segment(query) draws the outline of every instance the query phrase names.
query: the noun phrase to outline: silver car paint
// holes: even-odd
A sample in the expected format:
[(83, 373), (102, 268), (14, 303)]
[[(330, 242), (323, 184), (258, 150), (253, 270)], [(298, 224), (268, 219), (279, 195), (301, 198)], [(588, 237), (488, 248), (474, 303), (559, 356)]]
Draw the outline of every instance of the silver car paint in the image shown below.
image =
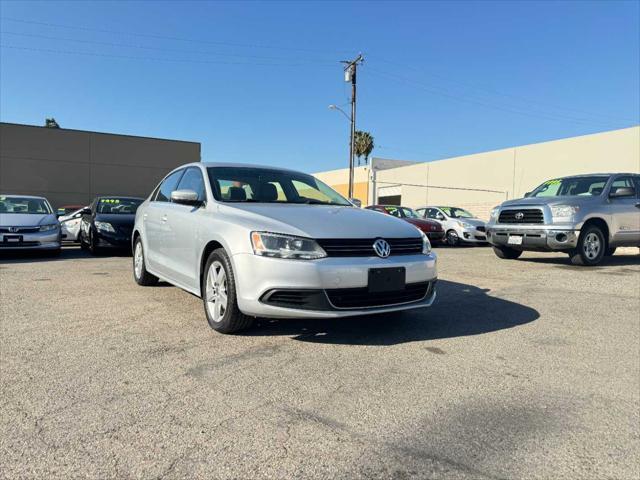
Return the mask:
[(205, 168), (212, 166), (256, 167), (256, 165), (196, 163), (182, 166), (173, 171), (193, 166), (200, 168), (204, 177), (207, 200), (206, 205), (197, 208), (176, 203), (151, 201), (151, 195), (137, 210), (133, 238), (141, 234), (148, 272), (200, 297), (200, 277), (206, 246), (212, 242), (219, 244), (229, 254), (235, 274), (239, 308), (246, 314), (274, 317), (318, 317), (347, 316), (428, 306), (434, 300), (435, 294), (422, 302), (384, 308), (342, 311), (318, 312), (269, 306), (258, 301), (260, 297), (267, 289), (292, 287), (299, 288), (363, 287), (367, 285), (368, 268), (401, 265), (406, 266), (408, 283), (436, 279), (436, 254), (382, 258), (372, 257), (330, 257), (312, 261), (269, 258), (254, 255), (250, 239), (250, 231), (266, 231), (315, 238), (331, 238), (420, 237), (420, 232), (412, 225), (399, 219), (350, 206), (340, 207), (334, 206), (286, 204), (230, 203), (218, 202), (214, 199)]
[[(609, 192), (612, 184), (616, 179), (626, 176), (637, 176), (637, 174), (602, 174), (611, 176), (599, 196), (532, 197), (511, 200), (504, 202), (500, 205), (496, 216), (491, 218), (486, 227), (490, 233), (489, 241), (494, 245), (505, 245), (509, 234), (541, 235), (540, 240), (533, 243), (532, 247), (553, 250), (564, 250), (575, 248), (581, 229), (588, 220), (599, 219), (605, 221), (609, 230), (608, 242), (610, 247), (625, 246), (640, 246), (640, 210), (636, 205), (640, 204), (637, 190), (635, 197), (619, 198), (609, 198)], [(498, 220), (499, 214), (503, 209), (516, 207), (520, 209), (535, 208), (543, 209), (544, 224), (500, 224)], [(573, 217), (561, 222), (553, 220), (551, 206), (567, 205), (580, 207), (578, 213)], [(558, 242), (555, 238), (556, 233), (564, 233), (568, 235), (567, 242)], [(495, 233), (503, 233), (507, 236), (497, 237)], [(521, 249), (526, 250), (526, 244)]]
[[(478, 231), (476, 227), (486, 227), (486, 222), (477, 218), (454, 218), (450, 217), (442, 210), (438, 207), (434, 206), (426, 206), (415, 210), (422, 214), (423, 209), (426, 215), (426, 209), (435, 209), (444, 216), (444, 220), (439, 220), (439, 219), (426, 216), (424, 218), (429, 218), (430, 220), (434, 220), (440, 223), (444, 229), (445, 233), (451, 230), (455, 231), (462, 242), (475, 243), (486, 243), (486, 240), (480, 240), (475, 238), (475, 235), (480, 235), (484, 236), (485, 232)], [(472, 225), (472, 228), (463, 227), (458, 224), (459, 221)], [(469, 234), (469, 238), (464, 237), (465, 232)]]
[[(0, 213), (0, 227), (38, 227), (42, 225), (49, 225), (54, 224), (58, 225), (57, 229), (46, 232), (20, 233), (23, 237), (23, 241), (28, 242), (40, 242), (35, 246), (25, 246), (13, 245), (10, 247), (3, 246), (1, 251), (8, 250), (55, 250), (60, 248), (61, 244), (61, 236), (58, 220), (54, 213), (46, 214), (12, 214)], [(45, 200), (49, 206), (50, 210), (53, 211), (48, 201), (43, 197), (14, 194), (3, 194), (3, 196), (15, 196)], [(4, 242), (4, 234), (0, 233), (0, 242)]]

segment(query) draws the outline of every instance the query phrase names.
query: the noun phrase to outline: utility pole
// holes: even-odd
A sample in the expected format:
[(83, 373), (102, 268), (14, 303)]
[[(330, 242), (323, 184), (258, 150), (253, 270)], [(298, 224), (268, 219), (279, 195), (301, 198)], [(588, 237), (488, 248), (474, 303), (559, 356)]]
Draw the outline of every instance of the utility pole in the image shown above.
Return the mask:
[(360, 64), (365, 60), (361, 53), (354, 60), (346, 61), (342, 61), (341, 63), (345, 64), (344, 73), (345, 71), (345, 82), (351, 82), (352, 87), (351, 108), (351, 115), (350, 119), (351, 123), (350, 143), (349, 166), (349, 172), (348, 195), (349, 199), (353, 198), (354, 170), (355, 144), (354, 146), (355, 138), (356, 106), (356, 89), (357, 67)]

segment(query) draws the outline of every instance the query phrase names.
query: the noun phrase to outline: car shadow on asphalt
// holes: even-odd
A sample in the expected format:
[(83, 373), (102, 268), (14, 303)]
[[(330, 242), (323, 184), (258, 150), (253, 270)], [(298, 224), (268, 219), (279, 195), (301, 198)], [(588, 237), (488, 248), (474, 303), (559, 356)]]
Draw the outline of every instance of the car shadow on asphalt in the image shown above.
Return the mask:
[(88, 252), (83, 250), (78, 245), (64, 245), (59, 254), (54, 254), (50, 252), (42, 251), (0, 251), (0, 265), (5, 264), (33, 263), (36, 262), (56, 262), (70, 260), (74, 260), (86, 258), (98, 258), (103, 257), (105, 258), (114, 256), (119, 257), (131, 257), (131, 252), (124, 250), (114, 250), (94, 256)]
[(623, 254), (604, 258), (601, 263), (594, 267), (590, 267), (576, 266), (571, 264), (568, 255), (543, 257), (530, 257), (524, 256), (519, 258), (517, 261), (554, 265), (579, 270), (586, 270), (588, 271), (601, 269), (605, 267), (616, 266), (640, 265), (640, 254)]
[(434, 304), (429, 308), (390, 314), (380, 314), (338, 319), (259, 319), (253, 327), (241, 335), (248, 336), (292, 336), (294, 340), (316, 343), (354, 345), (387, 346), (410, 342), (450, 338), (482, 334), (515, 327), (531, 322), (539, 318), (539, 313), (534, 309), (512, 301), (489, 295), (489, 290), (462, 283), (440, 280), (438, 284), (438, 296)]

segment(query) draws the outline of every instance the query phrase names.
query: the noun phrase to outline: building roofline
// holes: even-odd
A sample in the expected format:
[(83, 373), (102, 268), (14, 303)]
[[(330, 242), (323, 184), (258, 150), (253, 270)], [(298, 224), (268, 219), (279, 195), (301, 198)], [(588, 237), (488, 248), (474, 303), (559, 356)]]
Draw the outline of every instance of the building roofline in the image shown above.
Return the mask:
[(196, 141), (186, 140), (170, 139), (157, 137), (138, 135), (103, 132), (86, 130), (65, 128), (52, 128), (39, 125), (34, 125), (9, 122), (0, 122), (0, 126), (5, 125), (34, 128), (57, 131), (55, 130), (62, 130), (71, 132), (86, 133), (93, 134), (114, 136), (136, 138), (155, 140), (174, 142), (187, 143), (195, 144), (201, 146), (201, 143)]

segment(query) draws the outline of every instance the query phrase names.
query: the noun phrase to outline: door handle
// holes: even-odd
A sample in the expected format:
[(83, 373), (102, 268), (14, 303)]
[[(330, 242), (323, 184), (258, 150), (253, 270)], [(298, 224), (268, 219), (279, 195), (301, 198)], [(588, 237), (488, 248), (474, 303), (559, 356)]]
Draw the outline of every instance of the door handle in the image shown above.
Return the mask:
[(161, 221), (163, 223), (165, 223), (167, 220), (167, 216), (166, 214), (162, 216)]
[(146, 220), (148, 215), (149, 214), (145, 213), (143, 215), (143, 220)]

